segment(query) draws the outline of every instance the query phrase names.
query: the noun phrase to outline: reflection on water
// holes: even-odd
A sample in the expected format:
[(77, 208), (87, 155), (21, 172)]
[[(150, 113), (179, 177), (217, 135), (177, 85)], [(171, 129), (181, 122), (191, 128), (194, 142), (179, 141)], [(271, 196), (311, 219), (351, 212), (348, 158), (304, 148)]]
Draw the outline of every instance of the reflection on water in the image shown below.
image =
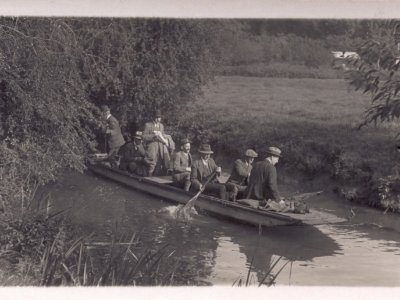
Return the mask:
[[(341, 247), (340, 251), (331, 256), (317, 257), (312, 260), (312, 264), (304, 266), (299, 262), (294, 262), (292, 273), (292, 284), (299, 285), (329, 285), (352, 286), (400, 286), (400, 271), (399, 266), (400, 261), (399, 236), (396, 236), (397, 240), (387, 240), (387, 231), (377, 228), (370, 228), (369, 230), (381, 232), (382, 237), (378, 239), (371, 239), (371, 236), (367, 233), (358, 230), (362, 228), (353, 229), (339, 226), (322, 225), (317, 227), (325, 234), (333, 238)], [(287, 274), (282, 274), (280, 284), (287, 284)]]
[[(109, 181), (85, 174), (68, 173), (59, 183), (48, 187), (45, 192), (50, 194), (54, 212), (71, 206), (71, 217), (74, 223), (82, 227), (85, 232), (95, 232), (95, 241), (109, 241), (113, 234), (125, 235), (125, 240), (129, 240), (133, 232), (140, 233), (141, 247), (156, 248), (168, 243), (179, 263), (177, 274), (179, 284), (212, 285), (231, 285), (239, 279), (246, 280), (251, 265), (250, 276), (254, 286), (264, 277), (270, 263), (282, 256), (277, 269), (289, 260), (294, 262), (286, 267), (277, 279), (277, 285), (389, 286), (400, 286), (400, 249), (400, 237), (398, 231), (370, 225), (368, 221), (396, 224), (398, 216), (382, 216), (381, 212), (360, 208), (356, 209), (357, 214), (350, 224), (336, 225), (278, 227), (264, 229), (262, 235), (258, 235), (258, 228), (240, 225), (202, 215), (194, 216), (190, 223), (179, 222), (163, 212), (171, 204), (125, 188)], [(325, 196), (312, 205), (345, 215), (349, 208), (347, 203), (335, 202)]]

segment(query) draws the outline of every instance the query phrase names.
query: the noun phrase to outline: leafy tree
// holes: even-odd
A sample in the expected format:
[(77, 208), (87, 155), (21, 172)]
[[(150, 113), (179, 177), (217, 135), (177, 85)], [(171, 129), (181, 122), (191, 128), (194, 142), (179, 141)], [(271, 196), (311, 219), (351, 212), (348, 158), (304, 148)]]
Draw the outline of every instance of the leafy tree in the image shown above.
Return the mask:
[(84, 170), (84, 157), (93, 148), (95, 136), (101, 127), (98, 104), (109, 104), (127, 130), (131, 127), (140, 127), (156, 108), (162, 108), (170, 119), (201, 93), (201, 89), (212, 77), (212, 70), (216, 61), (213, 36), (218, 30), (218, 23), (195, 20), (133, 19), (9, 18), (2, 18), (0, 22), (0, 155), (0, 198), (3, 210), (19, 212), (24, 211), (29, 204), (38, 186), (56, 178), (59, 173), (67, 168)]
[(371, 104), (368, 108), (365, 115), (365, 121), (360, 125), (363, 126), (370, 123), (385, 122), (400, 118), (400, 76), (399, 69), (400, 65), (399, 54), (399, 23), (392, 21), (385, 22), (387, 23), (377, 22), (370, 23), (371, 31), (370, 37), (366, 42), (359, 46), (357, 52), (360, 57), (354, 57), (348, 58), (347, 63), (350, 69), (347, 73), (347, 78), (350, 84), (357, 90), (361, 90), (365, 93), (370, 95), (371, 99)]
[(169, 120), (173, 121), (177, 111), (193, 101), (201, 92), (201, 88), (212, 78), (213, 70), (216, 60), (217, 49), (213, 46), (215, 41), (214, 36), (218, 31), (218, 24), (212, 21), (192, 20), (148, 19), (90, 19), (86, 20), (65, 21), (74, 29), (82, 52), (86, 54), (87, 61), (82, 62), (85, 76), (91, 101), (97, 104), (108, 104), (117, 114), (122, 122), (123, 126), (141, 127), (145, 121), (152, 117), (156, 108), (162, 109)]

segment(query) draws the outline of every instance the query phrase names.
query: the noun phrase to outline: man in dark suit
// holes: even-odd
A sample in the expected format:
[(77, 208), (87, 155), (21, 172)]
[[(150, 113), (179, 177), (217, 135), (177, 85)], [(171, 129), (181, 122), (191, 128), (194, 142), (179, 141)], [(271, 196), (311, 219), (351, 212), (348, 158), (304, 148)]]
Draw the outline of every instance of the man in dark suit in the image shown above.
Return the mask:
[(260, 200), (264, 202), (269, 199), (280, 202), (280, 198), (278, 190), (277, 181), (277, 174), (275, 166), (281, 156), (281, 150), (276, 147), (269, 147), (267, 150), (267, 157), (262, 161), (255, 163), (253, 167), (250, 175), (249, 182), (248, 186), (245, 192), (245, 198), (248, 198)]
[(181, 142), (181, 151), (176, 153), (173, 162), (173, 175), (172, 177), (174, 182), (178, 185), (183, 187), (185, 191), (189, 191), (191, 183), (190, 178), (192, 159), (190, 152), (191, 145), (189, 139), (183, 139)]
[(221, 167), (217, 166), (214, 160), (209, 156), (213, 153), (209, 144), (202, 144), (198, 151), (200, 154), (201, 158), (193, 162), (192, 165), (190, 178), (191, 182), (191, 189), (197, 191), (198, 191), (202, 188), (204, 183), (213, 175), (214, 177), (206, 186), (204, 190), (204, 194), (211, 194), (218, 197), (222, 199), (226, 199), (226, 188), (224, 184), (219, 183), (217, 178), (221, 173)]
[(120, 147), (126, 143), (122, 135), (120, 126), (118, 121), (115, 117), (111, 115), (110, 110), (108, 106), (105, 105), (101, 107), (103, 113), (106, 120), (106, 135), (108, 147), (108, 159), (112, 167), (117, 167), (117, 160), (118, 152)]
[(147, 171), (147, 166), (144, 161), (145, 155), (145, 150), (142, 143), (142, 131), (137, 131), (134, 137), (133, 141), (127, 143), (120, 148), (119, 153), (121, 157), (120, 164), (119, 166), (121, 170), (127, 170), (140, 176), (145, 176)]
[(253, 149), (247, 149), (244, 154), (244, 158), (235, 160), (233, 168), (231, 174), (226, 183), (227, 190), (232, 190), (232, 201), (236, 201), (237, 195), (242, 196), (242, 193), (246, 190), (250, 173), (252, 169), (252, 163), (258, 155)]
[(146, 156), (145, 160), (148, 165), (148, 176), (153, 176), (154, 171), (157, 165), (161, 165), (162, 173), (166, 174), (170, 166), (170, 156), (168, 147), (170, 146), (170, 142), (168, 138), (165, 137), (164, 128), (163, 124), (161, 122), (161, 111), (157, 109), (153, 122), (146, 123), (143, 133), (143, 140), (146, 144)]

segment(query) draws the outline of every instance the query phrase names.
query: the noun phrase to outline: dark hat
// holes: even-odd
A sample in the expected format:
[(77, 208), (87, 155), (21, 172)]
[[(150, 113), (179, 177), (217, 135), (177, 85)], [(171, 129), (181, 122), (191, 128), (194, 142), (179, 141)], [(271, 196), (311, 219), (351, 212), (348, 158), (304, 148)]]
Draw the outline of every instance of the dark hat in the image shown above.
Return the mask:
[(142, 132), (140, 131), (136, 131), (134, 138), (138, 139), (142, 139)]
[(155, 117), (157, 118), (161, 117), (161, 110), (157, 109), (155, 113)]
[(282, 152), (279, 148), (275, 147), (269, 147), (266, 152), (266, 153), (271, 155), (274, 156), (278, 157), (282, 157), (281, 152)]
[(198, 152), (206, 154), (210, 154), (214, 153), (211, 149), (210, 145), (208, 144), (202, 144), (199, 149)]
[(185, 138), (184, 137), (181, 141), (181, 145), (186, 145), (184, 144), (190, 143), (189, 139)]
[(251, 149), (247, 149), (245, 152), (245, 156), (249, 157), (254, 158), (258, 157), (258, 155), (255, 151)]
[(101, 107), (101, 111), (104, 112), (110, 111), (110, 108), (106, 105), (102, 105)]

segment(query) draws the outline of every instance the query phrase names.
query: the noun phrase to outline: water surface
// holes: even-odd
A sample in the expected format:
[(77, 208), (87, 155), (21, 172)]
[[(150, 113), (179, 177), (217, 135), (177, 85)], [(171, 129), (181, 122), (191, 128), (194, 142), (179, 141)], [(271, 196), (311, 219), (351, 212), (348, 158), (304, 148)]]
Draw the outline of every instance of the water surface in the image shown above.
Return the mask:
[(96, 177), (90, 174), (67, 173), (60, 182), (48, 187), (45, 192), (49, 193), (54, 211), (71, 206), (72, 221), (89, 232), (95, 232), (95, 241), (108, 241), (113, 233), (126, 234), (128, 240), (133, 231), (140, 233), (141, 246), (152, 248), (168, 244), (175, 257), (180, 259), (180, 283), (194, 285), (231, 285), (241, 279), (246, 280), (250, 268), (250, 283), (255, 286), (263, 279), (270, 263), (281, 257), (276, 270), (289, 260), (290, 262), (284, 269), (277, 279), (277, 285), (292, 286), (400, 286), (400, 229), (399, 216), (363, 207), (358, 207), (337, 199), (333, 199), (334, 195), (326, 193), (315, 199), (310, 200), (311, 206), (342, 216), (351, 218), (348, 223), (333, 225), (307, 226), (284, 226), (264, 229), (261, 236), (257, 227), (238, 224), (199, 214), (189, 223), (178, 222), (162, 211), (173, 204), (124, 187), (110, 181)]

